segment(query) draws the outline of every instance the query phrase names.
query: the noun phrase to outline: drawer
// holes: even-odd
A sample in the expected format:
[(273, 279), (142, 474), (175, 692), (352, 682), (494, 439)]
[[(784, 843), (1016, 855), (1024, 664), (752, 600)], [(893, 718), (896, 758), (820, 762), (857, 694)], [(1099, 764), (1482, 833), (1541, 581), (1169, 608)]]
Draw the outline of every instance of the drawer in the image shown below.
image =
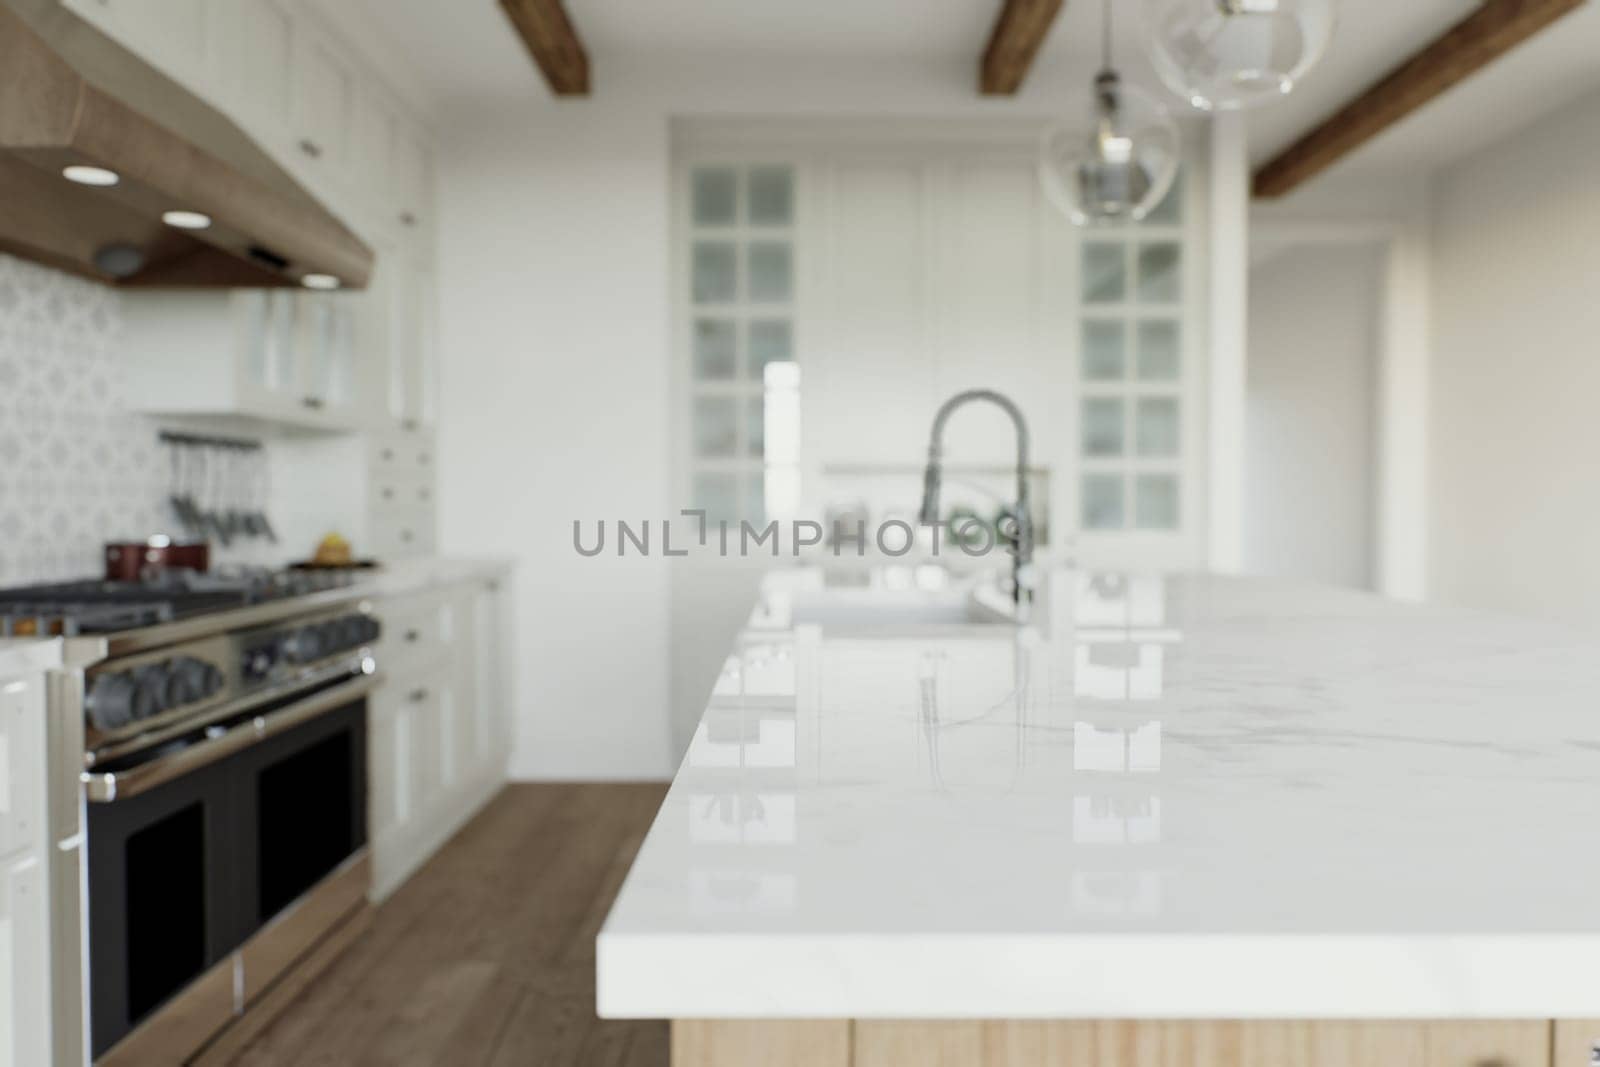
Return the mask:
[(443, 651), (451, 638), (449, 613), (445, 602), (435, 595), (425, 594), (420, 596), (398, 597), (378, 601), (376, 612), (383, 629), (379, 646), (386, 660), (394, 660), (393, 665), (385, 664), (387, 674), (399, 670), (409, 675), (414, 672), (414, 665), (420, 657), (430, 657)]
[(397, 477), (408, 479), (431, 478), (435, 465), (435, 445), (433, 433), (424, 431), (408, 431), (404, 432), (373, 435), (369, 448), (370, 473), (374, 480), (380, 482)]
[(377, 478), (372, 481), (369, 505), (374, 513), (398, 511), (421, 511), (433, 509), (435, 492), (431, 478), (408, 478), (397, 475)]
[(433, 553), (436, 547), (435, 515), (432, 509), (414, 509), (374, 511), (371, 522), (372, 553), (381, 561), (412, 558)]

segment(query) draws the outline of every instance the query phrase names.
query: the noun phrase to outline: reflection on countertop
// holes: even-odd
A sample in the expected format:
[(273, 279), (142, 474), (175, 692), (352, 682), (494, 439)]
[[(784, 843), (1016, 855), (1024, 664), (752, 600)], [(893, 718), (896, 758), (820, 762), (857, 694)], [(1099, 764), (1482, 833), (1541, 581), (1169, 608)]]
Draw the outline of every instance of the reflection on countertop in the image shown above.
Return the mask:
[[(953, 937), (969, 949), (1021, 937), (1083, 949), (1083, 938), (1210, 938), (1277, 939), (1351, 934), (1409, 952), (1410, 938), (1599, 935), (1600, 645), (1557, 627), (1399, 604), (1367, 594), (1242, 577), (1048, 573), (1034, 620), (1022, 628), (964, 614), (985, 609), (982, 590), (925, 573), (854, 575), (841, 588), (827, 572), (802, 568), (772, 575), (723, 670), (676, 779), (601, 936), (601, 1007), (608, 1014), (685, 1015), (918, 1013), (920, 1001), (884, 994), (884, 983), (918, 960), (942, 974), (934, 958)], [(676, 977), (653, 982), (636, 969), (674, 944), (692, 954), (714, 944), (749, 966), (725, 985)], [(829, 953), (839, 987), (808, 1000), (805, 958), (763, 956), (773, 937)], [(878, 613), (806, 612), (831, 590), (899, 605)], [(991, 992), (1005, 988), (999, 955), (963, 964)], [(1438, 980), (1476, 1005), (1488, 1003), (1472, 975)], [(861, 936), (890, 937), (905, 955), (863, 955)], [(994, 1006), (1030, 1014), (1050, 989)], [(846, 960), (877, 960), (888, 970), (858, 972)]]

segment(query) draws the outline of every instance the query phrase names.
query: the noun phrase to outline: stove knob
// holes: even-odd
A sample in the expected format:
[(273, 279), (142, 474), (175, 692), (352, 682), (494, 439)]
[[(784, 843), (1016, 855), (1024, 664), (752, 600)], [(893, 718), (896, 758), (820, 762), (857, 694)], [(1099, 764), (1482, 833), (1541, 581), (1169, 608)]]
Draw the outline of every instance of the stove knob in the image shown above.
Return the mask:
[(328, 655), (340, 650), (342, 646), (343, 632), (341, 623), (338, 619), (322, 623), (319, 628), (323, 654)]
[(133, 711), (136, 686), (132, 677), (124, 672), (100, 674), (92, 685), (86, 701), (86, 710), (91, 724), (100, 731), (110, 731), (125, 725), (133, 720)]
[(135, 685), (132, 708), (132, 720), (137, 721), (158, 715), (173, 704), (172, 676), (164, 664), (151, 664), (134, 671)]
[(364, 617), (359, 615), (346, 616), (340, 621), (341, 647), (347, 649), (352, 649), (362, 644), (365, 639)]
[(283, 646), (283, 654), (291, 663), (306, 663), (318, 659), (323, 653), (322, 638), (320, 627), (306, 626), (292, 632), (286, 639)]
[[(257, 681), (266, 677), (270, 672), (275, 662), (276, 652), (272, 647), (257, 647), (245, 653), (242, 665), (242, 672), (246, 681)], [(221, 680), (220, 672), (216, 672), (217, 676), (217, 685), (220, 686)]]
[(170, 669), (175, 681), (175, 697), (177, 703), (186, 704), (204, 699), (216, 690), (207, 690), (208, 673), (216, 670), (203, 661), (189, 657), (184, 657), (177, 660)]

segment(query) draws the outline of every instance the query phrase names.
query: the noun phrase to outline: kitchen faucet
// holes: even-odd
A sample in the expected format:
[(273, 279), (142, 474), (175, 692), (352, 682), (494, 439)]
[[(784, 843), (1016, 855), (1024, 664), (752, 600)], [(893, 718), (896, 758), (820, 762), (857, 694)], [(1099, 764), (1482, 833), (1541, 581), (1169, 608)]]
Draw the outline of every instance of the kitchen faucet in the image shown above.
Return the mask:
[[(954, 410), (970, 401), (982, 400), (994, 403), (1005, 411), (1015, 426), (1017, 442), (1017, 498), (1013, 511), (1014, 529), (1010, 537), (1012, 558), (1012, 594), (1019, 622), (1031, 593), (1024, 590), (1024, 568), (1031, 568), (1034, 547), (1028, 488), (1028, 465), (1029, 435), (1023, 413), (1011, 399), (993, 390), (975, 389), (959, 393), (945, 402), (936, 413), (932, 428), (920, 518), (921, 524), (937, 526), (939, 522), (939, 499), (942, 475), (941, 468), (942, 439), (945, 425)], [(1007, 537), (1003, 530), (997, 529), (997, 536)]]

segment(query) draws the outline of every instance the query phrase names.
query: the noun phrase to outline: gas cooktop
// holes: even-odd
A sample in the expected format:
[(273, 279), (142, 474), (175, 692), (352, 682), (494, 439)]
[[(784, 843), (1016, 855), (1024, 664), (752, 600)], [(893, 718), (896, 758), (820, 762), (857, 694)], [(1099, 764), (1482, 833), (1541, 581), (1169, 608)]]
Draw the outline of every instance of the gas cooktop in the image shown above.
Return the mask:
[(111, 582), (92, 579), (0, 589), (0, 637), (53, 636), (115, 633), (349, 586), (354, 580), (348, 572), (244, 569), (209, 573), (173, 570), (138, 582)]

